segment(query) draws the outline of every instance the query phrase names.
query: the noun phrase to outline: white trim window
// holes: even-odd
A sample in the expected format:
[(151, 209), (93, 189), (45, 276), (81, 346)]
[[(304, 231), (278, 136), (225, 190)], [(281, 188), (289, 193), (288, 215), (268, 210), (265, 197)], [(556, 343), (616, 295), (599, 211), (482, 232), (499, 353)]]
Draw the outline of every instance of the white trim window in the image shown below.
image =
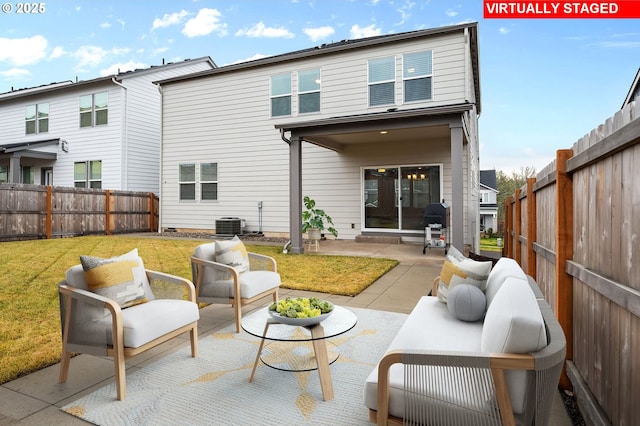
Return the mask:
[(369, 107), (384, 105), (390, 105), (395, 103), (395, 57), (389, 57), (385, 58), (372, 59), (368, 61), (368, 75), (369, 103)]
[(420, 101), (432, 100), (432, 86), (433, 70), (432, 51), (424, 51), (420, 52), (407, 54), (403, 55), (403, 71), (404, 103)]
[(321, 80), (320, 69), (298, 71), (298, 109), (300, 114), (320, 112), (320, 107), (321, 97), (320, 92), (321, 86)]
[(84, 95), (80, 97), (80, 104), (79, 108), (80, 116), (80, 127), (91, 127), (108, 124), (108, 92), (102, 92), (94, 94)]
[(25, 134), (32, 134), (47, 133), (49, 129), (49, 102), (45, 103), (42, 103), (26, 106), (25, 111)]
[(185, 164), (179, 164), (179, 201), (195, 201), (196, 181), (196, 165), (193, 163), (189, 163)]
[(217, 163), (200, 163), (200, 199), (204, 201), (218, 201), (218, 176)]
[(93, 161), (77, 162), (74, 163), (74, 187), (79, 188), (83, 188), (102, 189), (102, 160), (91, 160)]
[(290, 116), (292, 113), (292, 94), (291, 73), (287, 73), (285, 74), (275, 75), (271, 77), (271, 86), (270, 90), (271, 102), (271, 117)]

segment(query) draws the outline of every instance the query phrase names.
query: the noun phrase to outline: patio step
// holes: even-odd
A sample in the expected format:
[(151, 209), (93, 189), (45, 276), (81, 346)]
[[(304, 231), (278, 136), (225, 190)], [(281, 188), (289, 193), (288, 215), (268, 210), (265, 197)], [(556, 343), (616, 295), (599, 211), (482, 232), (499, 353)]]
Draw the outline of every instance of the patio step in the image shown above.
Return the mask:
[(402, 238), (398, 236), (387, 236), (365, 235), (357, 235), (355, 239), (356, 242), (365, 243), (371, 243), (394, 244), (402, 244)]

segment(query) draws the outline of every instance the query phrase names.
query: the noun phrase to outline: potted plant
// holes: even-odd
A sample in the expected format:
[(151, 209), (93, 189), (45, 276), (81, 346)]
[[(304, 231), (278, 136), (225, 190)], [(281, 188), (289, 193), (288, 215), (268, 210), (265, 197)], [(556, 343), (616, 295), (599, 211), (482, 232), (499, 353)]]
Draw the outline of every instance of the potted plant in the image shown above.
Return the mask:
[(332, 219), (324, 210), (316, 208), (316, 202), (308, 196), (305, 196), (303, 200), (305, 209), (302, 213), (302, 233), (308, 233), (310, 239), (314, 240), (319, 240), (321, 236), (322, 231), (329, 231), (334, 237), (338, 237), (338, 233), (334, 226)]

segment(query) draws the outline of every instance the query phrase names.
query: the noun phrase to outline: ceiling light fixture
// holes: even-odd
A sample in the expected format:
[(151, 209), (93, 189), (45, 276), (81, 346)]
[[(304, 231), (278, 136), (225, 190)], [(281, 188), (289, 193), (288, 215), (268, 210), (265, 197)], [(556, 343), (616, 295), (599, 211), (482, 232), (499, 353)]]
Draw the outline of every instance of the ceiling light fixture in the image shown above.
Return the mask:
[(384, 134), (382, 135), (389, 133), (385, 130), (381, 131), (380, 130), (380, 134)]

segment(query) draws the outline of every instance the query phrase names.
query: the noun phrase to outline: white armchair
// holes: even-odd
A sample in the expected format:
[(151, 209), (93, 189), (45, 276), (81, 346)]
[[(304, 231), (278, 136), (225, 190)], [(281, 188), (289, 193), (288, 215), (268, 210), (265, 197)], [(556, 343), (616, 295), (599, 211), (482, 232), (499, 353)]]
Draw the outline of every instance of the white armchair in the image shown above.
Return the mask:
[[(81, 353), (112, 357), (114, 361), (117, 392), (117, 400), (125, 400), (126, 394), (125, 360), (167, 341), (185, 332), (190, 332), (192, 357), (196, 357), (198, 353), (197, 324), (199, 317), (198, 305), (195, 301), (195, 289), (190, 280), (159, 272), (146, 270), (135, 250), (118, 258), (106, 260), (112, 269), (117, 262), (128, 261), (129, 271), (123, 270), (121, 274), (109, 274), (110, 279), (113, 275), (128, 276), (135, 285), (142, 284), (144, 294), (132, 306), (126, 307), (132, 303), (123, 303), (95, 292), (95, 288), (88, 284), (82, 265), (77, 265), (67, 270), (66, 279), (59, 284), (60, 309), (62, 330), (62, 352), (59, 382), (66, 383), (72, 353)], [(127, 291), (131, 289), (130, 285), (125, 287)]]
[[(196, 289), (197, 301), (205, 303), (221, 303), (234, 305), (236, 320), (236, 332), (240, 332), (241, 307), (267, 296), (271, 296), (275, 303), (278, 299), (278, 291), (281, 281), (276, 262), (272, 257), (246, 251), (238, 239), (231, 242), (227, 241), (203, 244), (195, 248), (194, 253), (191, 257), (192, 277)], [(225, 263), (219, 261), (226, 257), (221, 253), (221, 248), (229, 253), (229, 244), (235, 244), (236, 256), (226, 256), (227, 259), (236, 258)], [(246, 255), (246, 263), (238, 258)]]

